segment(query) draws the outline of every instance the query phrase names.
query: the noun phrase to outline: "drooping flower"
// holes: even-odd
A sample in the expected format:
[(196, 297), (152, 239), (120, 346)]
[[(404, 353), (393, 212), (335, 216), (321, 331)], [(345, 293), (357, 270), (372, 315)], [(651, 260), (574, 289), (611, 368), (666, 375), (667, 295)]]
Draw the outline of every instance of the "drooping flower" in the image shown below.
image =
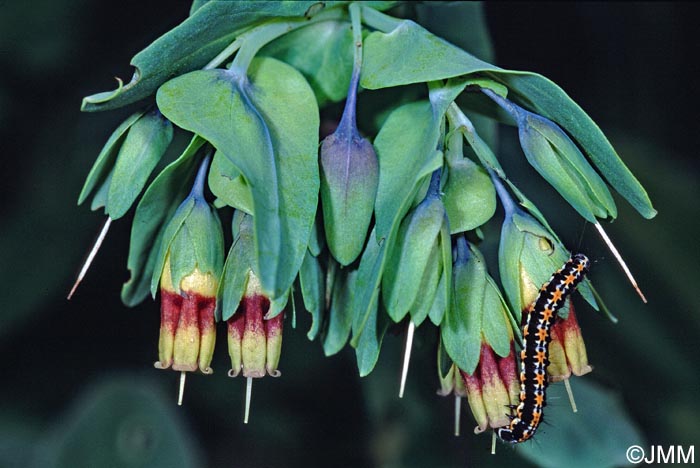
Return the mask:
[(257, 276), (249, 269), (246, 289), (236, 312), (232, 317), (227, 320), (228, 330), (228, 347), (232, 366), (228, 373), (229, 377), (236, 377), (241, 371), (244, 377), (260, 378), (266, 375), (277, 377), (282, 373), (277, 369), (281, 352), (284, 311), (271, 318), (265, 318), (270, 308), (270, 300), (264, 294)]
[(585, 345), (572, 302), (569, 302), (569, 306), (568, 315), (564, 318), (560, 317), (554, 323), (551, 330), (552, 340), (550, 344), (550, 364), (547, 369), (549, 380), (553, 382), (561, 381), (569, 378), (572, 373), (576, 376), (582, 376), (594, 370), (589, 364)]
[(487, 343), (482, 343), (479, 363), (472, 375), (460, 370), (466, 389), (468, 403), (477, 423), (474, 432), (479, 433), (483, 432), (489, 428), (497, 428), (509, 424), (508, 408), (519, 403), (519, 382), (516, 371), (517, 367), (514, 349), (511, 345), (511, 352), (505, 357), (498, 356)]
[(160, 285), (161, 297), (161, 326), (159, 344), (159, 360), (154, 366), (161, 369), (170, 368), (185, 372), (199, 370), (207, 375), (213, 372), (210, 366), (216, 337), (215, 324), (216, 295), (223, 262), (223, 234), (216, 211), (205, 201), (203, 191), (209, 160), (208, 156), (200, 167), (191, 193), (181, 204), (165, 230), (151, 285), (152, 294)]

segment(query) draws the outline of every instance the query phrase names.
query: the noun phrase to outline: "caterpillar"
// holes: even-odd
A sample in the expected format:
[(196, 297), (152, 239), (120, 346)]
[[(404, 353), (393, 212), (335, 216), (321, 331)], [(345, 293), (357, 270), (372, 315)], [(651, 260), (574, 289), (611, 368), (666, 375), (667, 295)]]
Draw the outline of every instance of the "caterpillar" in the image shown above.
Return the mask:
[(508, 416), (512, 419), (508, 425), (496, 429), (497, 436), (505, 442), (514, 444), (528, 440), (534, 435), (543, 418), (543, 409), (546, 405), (547, 368), (549, 364), (548, 349), (551, 339), (550, 328), (556, 318), (557, 312), (587, 273), (590, 265), (589, 259), (584, 254), (574, 254), (542, 287), (536, 299), (525, 312), (522, 331), (523, 341), (523, 348), (521, 352), (521, 364), (519, 405), (510, 408), (516, 413)]

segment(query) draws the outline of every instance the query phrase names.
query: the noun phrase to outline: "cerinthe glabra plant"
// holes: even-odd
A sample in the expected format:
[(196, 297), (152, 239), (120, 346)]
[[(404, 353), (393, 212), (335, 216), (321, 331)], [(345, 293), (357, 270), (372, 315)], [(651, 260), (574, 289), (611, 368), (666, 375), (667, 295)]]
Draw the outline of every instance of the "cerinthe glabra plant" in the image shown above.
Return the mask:
[[(443, 395), (455, 390), (458, 416), (460, 397), (467, 396), (480, 432), (505, 423), (488, 395), (497, 395), (504, 405), (515, 405), (515, 350), (520, 344), (520, 316), (552, 273), (570, 254), (545, 216), (506, 173), (490, 141), (479, 132), (495, 124), (482, 116), (497, 116), (517, 126), (523, 154), (540, 175), (609, 242), (600, 221), (613, 220), (618, 214), (609, 189), (614, 189), (646, 219), (656, 215), (646, 192), (590, 117), (555, 84), (539, 74), (498, 68), (435, 36), (415, 22), (382, 13), (404, 2), (194, 2), (189, 17), (132, 58), (137, 71), (131, 81), (115, 90), (86, 97), (81, 108), (88, 113), (131, 106), (136, 110), (112, 134), (87, 177), (79, 203), (93, 193), (92, 209), (104, 208), (108, 220), (78, 279), (79, 283), (112, 221), (120, 219), (136, 202), (127, 267), (132, 275), (122, 289), (122, 302), (132, 307), (160, 287), (163, 315), (158, 367), (208, 373), (213, 345), (208, 312), (197, 315), (199, 304), (227, 323), (232, 376), (258, 377), (278, 374), (284, 312), (298, 297), (314, 319), (308, 338), (319, 341), (328, 356), (348, 345), (355, 349), (359, 374), (365, 377), (375, 367), (388, 324), (406, 319), (408, 329), (400, 396), (404, 391), (413, 334), (418, 327), (439, 331)], [(556, 380), (590, 371), (572, 305), (562, 315), (565, 325), (556, 334)], [(357, 128), (358, 91), (402, 87), (404, 99), (382, 105), (378, 130), (364, 134)], [(504, 210), (498, 256), (500, 284), (489, 275), (484, 257), (477, 247), (484, 237), (480, 227), (494, 222), (498, 199)], [(347, 98), (337, 129), (319, 144), (319, 110)], [(174, 130), (192, 135), (189, 145), (150, 182), (148, 177), (171, 145)], [(224, 266), (222, 237), (217, 212), (233, 212), (233, 241)], [(605, 308), (588, 280), (578, 288), (593, 309)], [(635, 286), (634, 280), (613, 245), (608, 243)]]

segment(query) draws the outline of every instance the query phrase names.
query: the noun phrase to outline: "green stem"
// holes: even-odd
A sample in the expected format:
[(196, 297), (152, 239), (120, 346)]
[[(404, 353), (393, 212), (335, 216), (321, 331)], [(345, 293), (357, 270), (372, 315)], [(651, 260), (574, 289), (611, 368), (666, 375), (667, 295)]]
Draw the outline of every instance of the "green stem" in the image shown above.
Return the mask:
[(365, 24), (374, 29), (387, 33), (391, 32), (404, 21), (382, 13), (370, 7), (362, 6), (362, 17)]
[(216, 68), (224, 62), (240, 48), (242, 44), (241, 36), (239, 36), (228, 46), (206, 65), (202, 68), (205, 70), (213, 69)]
[(353, 34), (354, 60), (353, 69), (349, 86), (344, 111), (338, 126), (338, 131), (342, 132), (355, 139), (359, 139), (356, 121), (356, 101), (362, 61), (362, 37), (360, 7), (357, 3), (352, 3), (349, 8)]

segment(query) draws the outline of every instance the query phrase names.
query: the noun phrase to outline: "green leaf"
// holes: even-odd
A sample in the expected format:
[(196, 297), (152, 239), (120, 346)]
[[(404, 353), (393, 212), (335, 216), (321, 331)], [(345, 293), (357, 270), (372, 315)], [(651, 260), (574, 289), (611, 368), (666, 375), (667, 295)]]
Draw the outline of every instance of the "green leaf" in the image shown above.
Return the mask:
[(494, 186), (485, 170), (465, 157), (448, 166), (448, 179), (443, 191), (444, 195), (443, 200), (450, 223), (451, 235), (473, 229), (484, 224), (494, 215), (496, 207), (496, 194)]
[(321, 222), (318, 216), (317, 216), (314, 223), (309, 240), (309, 244), (308, 248), (312, 255), (316, 257), (320, 254), (323, 247), (325, 243), (324, 235), (322, 227), (322, 220)]
[(493, 66), (474, 57), (444, 40), (432, 34), (411, 20), (404, 20), (392, 31), (388, 33), (376, 31), (368, 35), (364, 42), (363, 66), (360, 85), (368, 89), (377, 89), (414, 83), (437, 81), (488, 69), (493, 69)]
[(378, 300), (381, 280), (387, 255), (386, 254), (394, 241), (395, 231), (391, 232), (388, 238), (378, 241), (375, 227), (371, 232), (364, 251), (361, 257), (359, 268), (356, 272), (356, 277), (354, 282), (355, 296), (352, 302), (352, 321), (353, 337), (351, 341), (351, 346), (357, 346), (364, 327), (375, 304)]
[(241, 84), (240, 78), (226, 70), (213, 70), (193, 72), (170, 81), (160, 88), (157, 98), (161, 111), (177, 125), (203, 136), (228, 158), (242, 174), (252, 191), (254, 212), (257, 264), (263, 289), (273, 300), (289, 289), (301, 265), (316, 212), (319, 183), (317, 156), (319, 116), (312, 91), (302, 76), (290, 66), (271, 58), (254, 59), (250, 71), (250, 84)]
[[(169, 251), (171, 276), (174, 287), (178, 291), (183, 278), (193, 273), (196, 269), (205, 274), (211, 274), (217, 279), (221, 278), (224, 260), (224, 245), (222, 228), (216, 210), (204, 200), (196, 197), (189, 197), (194, 199), (194, 204), (188, 215), (171, 241)], [(167, 242), (166, 236), (163, 241)]]
[(405, 217), (402, 223), (385, 268), (382, 280), (382, 297), (384, 305), (389, 315), (395, 322), (399, 322), (408, 312), (419, 292), (419, 287), (428, 265), (433, 247), (437, 248), (437, 239), (445, 214), (445, 209), (440, 199), (435, 197), (429, 197)]
[(453, 285), (452, 308), (445, 316), (440, 328), (443, 345), (450, 357), (460, 369), (468, 373), (472, 374), (479, 360), (482, 337), (481, 327), (483, 314), (484, 298), (484, 291), (487, 286), (484, 261), (472, 252), (472, 256), (465, 262), (458, 259), (453, 268)]
[[(280, 296), (270, 302), (270, 306), (267, 313), (265, 314), (264, 319), (267, 320), (274, 318), (278, 315), (283, 312), (288, 303), (291, 292), (291, 288)], [(293, 327), (296, 327), (295, 308), (292, 320)]]
[(394, 110), (383, 125), (374, 142), (380, 169), (379, 182), (375, 207), (377, 237), (381, 239), (387, 236), (397, 220), (402, 219), (411, 203), (418, 181), (440, 167), (441, 161), (436, 161), (434, 156), (439, 133), (439, 120), (434, 117), (430, 104), (424, 101), (404, 105)]
[(216, 316), (218, 321), (226, 321), (235, 314), (246, 289), (247, 283), (254, 259), (254, 251), (253, 225), (252, 218), (248, 215), (242, 215), (237, 211), (232, 222), (234, 229), (234, 240), (227, 256), (216, 296), (221, 299), (217, 302)]
[(270, 56), (286, 62), (298, 70), (305, 76), (315, 93), (319, 106), (323, 106), (327, 102), (336, 102), (345, 98), (348, 90), (353, 62), (353, 39), (350, 23), (346, 21), (325, 21), (310, 25), (287, 34), (271, 43), (261, 50), (260, 54)]
[(441, 258), (441, 250), (438, 242), (435, 242), (430, 250), (429, 257), (421, 280), (417, 290), (418, 292), (413, 303), (410, 307), (411, 320), (417, 328), (427, 317), (434, 302), (438, 289), (439, 282), (442, 271)]
[(233, 163), (223, 154), (219, 151), (216, 151), (212, 163), (208, 178), (209, 187), (213, 194), (228, 205), (252, 215), (253, 214), (253, 203), (251, 190), (244, 178)]
[(117, 219), (123, 216), (129, 209), (144, 187), (151, 173), (167, 149), (173, 137), (173, 131), (172, 124), (155, 110), (140, 117), (131, 127), (122, 144), (116, 159), (107, 197), (106, 212), (112, 219)]
[(572, 135), (604, 177), (642, 216), (649, 219), (654, 217), (657, 212), (653, 207), (646, 191), (618, 155), (601, 130), (583, 110), (557, 85), (541, 75), (535, 74), (503, 71), (495, 75), (513, 92), (508, 96), (512, 99), (517, 96), (533, 111), (556, 122)]
[(212, 1), (200, 6), (185, 21), (162, 36), (132, 58), (131, 63), (136, 69), (130, 82), (112, 96), (102, 93), (84, 98), (81, 110), (90, 112), (118, 108), (145, 98), (153, 94), (159, 86), (171, 78), (203, 67), (237, 37), (241, 32), (254, 25), (277, 17), (304, 17), (308, 10), (320, 2), (312, 1), (267, 1), (245, 2)]
[(441, 273), (438, 285), (437, 292), (434, 297), (433, 302), (429, 311), (428, 315), (432, 323), (436, 326), (440, 326), (446, 311), (446, 307), (447, 301), (444, 294), (442, 292), (445, 288), (445, 283), (451, 283), (451, 279), (446, 280), (447, 276), (444, 270)]
[(187, 194), (191, 185), (198, 160), (195, 156), (205, 141), (196, 135), (180, 157), (167, 166), (156, 178), (146, 191), (136, 209), (132, 225), (127, 266), (130, 272), (130, 278), (122, 287), (121, 298), (126, 306), (135, 306), (147, 297), (161, 240), (163, 236), (167, 220), (171, 218), (178, 205)]
[(486, 287), (484, 291), (482, 324), (481, 325), (483, 335), (485, 340), (499, 356), (505, 357), (510, 353), (512, 340), (512, 336), (511, 326), (508, 320), (508, 316), (509, 312), (497, 286), (493, 279), (487, 275)]
[(96, 192), (91, 203), (90, 209), (93, 211), (105, 206), (107, 203), (107, 197), (113, 173), (113, 167), (112, 170), (109, 172), (104, 181)]
[(79, 396), (67, 413), (60, 418), (48, 433), (46, 440), (36, 446), (33, 463), (27, 466), (50, 468), (97, 467), (130, 468), (147, 466), (157, 468), (183, 468), (201, 466), (202, 461), (198, 456), (193, 435), (189, 433), (184, 422), (162, 394), (139, 377), (131, 376), (111, 379), (94, 386)]
[(116, 146), (134, 123), (143, 115), (145, 111), (140, 111), (133, 114), (123, 121), (113, 132), (103, 147), (88, 175), (79, 196), (78, 205), (82, 204), (98, 183), (105, 179), (112, 170), (116, 156)]
[(318, 259), (308, 250), (299, 272), (299, 280), (304, 304), (307, 311), (311, 314), (312, 320), (312, 325), (307, 334), (308, 340), (314, 340), (318, 334), (322, 320), (322, 315), (324, 303), (324, 276)]
[[(538, 431), (537, 439), (541, 445), (533, 444), (523, 444), (518, 447), (518, 454), (541, 467), (553, 467), (587, 468), (593, 466), (604, 468), (608, 467), (627, 466), (629, 462), (625, 455), (626, 448), (632, 445), (647, 447), (643, 434), (632, 419), (620, 395), (604, 388), (589, 379), (573, 378), (570, 382), (578, 407), (578, 413), (573, 413), (568, 405), (564, 403), (567, 399), (564, 385), (560, 384), (549, 385), (547, 398), (551, 401), (561, 401), (561, 405), (547, 405), (546, 415), (547, 419), (556, 422), (556, 427), (548, 430), (546, 426)], [(547, 455), (543, 458), (541, 446), (547, 446)]]
[(643, 216), (651, 219), (656, 213), (645, 190), (619, 157), (599, 128), (581, 108), (558, 86), (543, 76), (533, 73), (505, 70), (478, 59), (429, 32), (410, 20), (403, 20), (393, 31), (386, 33), (377, 31), (369, 34), (364, 43), (364, 59), (360, 85), (368, 89), (377, 89), (414, 83), (437, 81), (464, 75), (484, 74), (506, 85), (511, 92), (509, 96), (531, 110), (556, 122), (571, 134), (607, 180)]
[(352, 296), (355, 291), (359, 291), (356, 285), (357, 271), (350, 272), (346, 269), (337, 272), (333, 290), (329, 314), (329, 323), (327, 333), (323, 345), (324, 354), (328, 357), (339, 352), (345, 345), (348, 339), (352, 326), (353, 321), (352, 310)]
[[(170, 220), (168, 221), (161, 240), (158, 254), (154, 266), (153, 275), (151, 279), (151, 296), (155, 298), (160, 282), (160, 280), (171, 245), (175, 237), (178, 233), (189, 215), (195, 206), (195, 201), (192, 197), (188, 197), (180, 204)], [(187, 254), (190, 249), (186, 249), (182, 254)], [(173, 283), (179, 289), (179, 283)]]
[(374, 368), (378, 359), (383, 338), (389, 325), (387, 320), (378, 319), (378, 303), (375, 302), (368, 319), (365, 327), (359, 339), (358, 344), (355, 350), (359, 374), (361, 378), (369, 375)]

